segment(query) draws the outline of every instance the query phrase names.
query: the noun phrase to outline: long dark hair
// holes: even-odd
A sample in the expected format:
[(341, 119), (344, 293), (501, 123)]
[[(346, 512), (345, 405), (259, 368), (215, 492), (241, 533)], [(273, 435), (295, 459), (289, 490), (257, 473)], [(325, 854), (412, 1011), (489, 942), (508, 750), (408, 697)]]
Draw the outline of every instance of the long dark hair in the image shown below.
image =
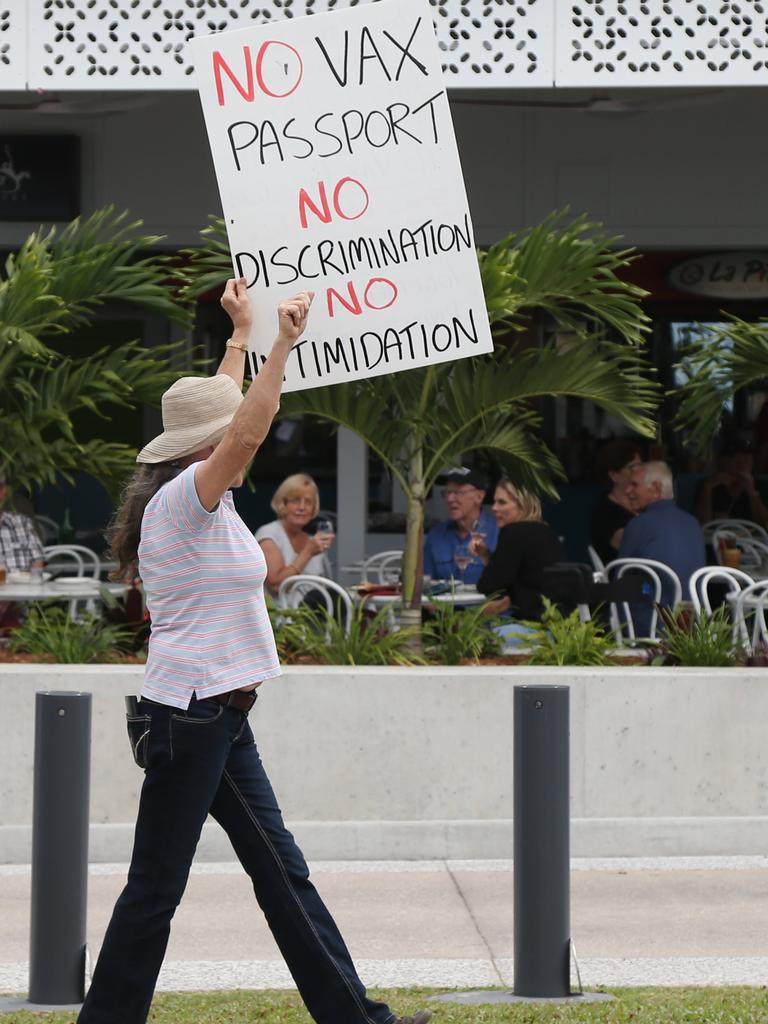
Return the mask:
[(110, 575), (111, 579), (122, 582), (131, 579), (136, 575), (138, 564), (138, 548), (140, 540), (142, 519), (146, 506), (163, 485), (169, 482), (179, 470), (178, 463), (141, 464), (124, 487), (118, 507), (105, 533), (111, 556), (118, 563), (117, 567)]

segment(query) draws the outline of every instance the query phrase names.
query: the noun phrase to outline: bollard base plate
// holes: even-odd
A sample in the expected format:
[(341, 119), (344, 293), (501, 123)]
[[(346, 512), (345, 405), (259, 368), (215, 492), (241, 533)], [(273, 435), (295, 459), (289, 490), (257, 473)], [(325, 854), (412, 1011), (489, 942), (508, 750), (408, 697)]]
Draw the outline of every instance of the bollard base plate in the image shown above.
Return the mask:
[(0, 1015), (7, 1013), (22, 1011), (33, 1013), (61, 1012), (77, 1014), (82, 1007), (82, 1003), (53, 1005), (54, 1004), (35, 1004), (22, 997), (16, 997), (0, 996)]
[(453, 1002), (466, 1005), (532, 1003), (549, 1004), (565, 1004), (574, 1005), (612, 1001), (615, 997), (609, 993), (597, 992), (585, 992), (556, 997), (524, 996), (519, 996), (510, 991), (494, 990), (485, 991), (459, 992), (430, 997), (429, 1001)]

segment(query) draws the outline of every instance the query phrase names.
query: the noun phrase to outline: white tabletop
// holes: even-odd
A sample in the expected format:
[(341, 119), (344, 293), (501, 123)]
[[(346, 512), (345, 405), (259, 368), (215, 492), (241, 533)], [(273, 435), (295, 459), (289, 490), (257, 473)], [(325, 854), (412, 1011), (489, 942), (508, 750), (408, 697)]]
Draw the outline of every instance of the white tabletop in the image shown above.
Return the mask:
[(100, 597), (100, 588), (105, 587), (114, 595), (120, 595), (126, 592), (130, 587), (126, 584), (110, 583), (106, 584), (98, 580), (88, 580), (88, 584), (72, 584), (52, 582), (37, 583), (29, 582), (12, 582), (0, 586), (0, 601), (16, 601), (20, 602), (57, 599), (62, 600), (82, 599), (86, 600)]
[[(436, 595), (422, 595), (422, 605), (435, 604), (451, 604), (461, 606), (470, 606), (483, 604), (488, 600), (487, 596), (474, 590), (457, 589), (455, 593), (447, 592)], [(352, 587), (348, 593), (356, 600), (365, 600), (366, 604), (374, 608), (379, 608), (402, 603), (402, 598), (400, 594), (367, 594)]]

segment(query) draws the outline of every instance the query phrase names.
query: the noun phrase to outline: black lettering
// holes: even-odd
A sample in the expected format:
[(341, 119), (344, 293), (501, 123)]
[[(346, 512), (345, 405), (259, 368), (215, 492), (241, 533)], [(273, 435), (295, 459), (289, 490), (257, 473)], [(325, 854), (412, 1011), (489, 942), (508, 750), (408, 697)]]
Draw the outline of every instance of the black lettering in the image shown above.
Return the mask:
[[(406, 119), (410, 113), (410, 108), (408, 104), (400, 102), (391, 104), (387, 108), (387, 112), (390, 122), (395, 144), (399, 144), (397, 133), (400, 131), (414, 141), (421, 145), (422, 140), (405, 129), (400, 127), (402, 121)], [(399, 118), (394, 117), (395, 108), (400, 108), (403, 112)]]
[(414, 115), (418, 113), (426, 107), (430, 108), (434, 140), (435, 144), (439, 141), (439, 137), (434, 106), (435, 101), (445, 92), (442, 90), (433, 96), (418, 107), (413, 110)]
[(343, 145), (340, 137), (331, 132), (326, 131), (320, 127), (322, 121), (327, 118), (332, 117), (332, 113), (329, 112), (318, 117), (315, 122), (314, 127), (318, 134), (323, 135), (334, 140), (338, 145), (336, 149), (330, 152), (318, 152), (318, 156), (323, 157), (329, 157), (337, 154), (342, 151)]
[(331, 342), (327, 341), (323, 341), (323, 350), (327, 374), (332, 372), (331, 363), (336, 367), (342, 362), (347, 373), (349, 373), (350, 369), (344, 349), (342, 338), (338, 337), (335, 340), (335, 351)]
[[(456, 242), (456, 234), (453, 228), (449, 225), (445, 224), (441, 224), (438, 229), (438, 233), (437, 235), (439, 248), (443, 252), (451, 251), (454, 247)], [(444, 233), (448, 231), (449, 239), (447, 244), (443, 241)]]
[[(367, 369), (375, 368), (381, 361), (383, 357), (383, 348), (382, 339), (374, 332), (370, 331), (364, 333), (359, 340), (362, 346), (365, 363)], [(379, 351), (378, 356), (375, 362), (371, 362), (366, 343), (366, 338), (373, 338), (379, 347)]]
[(728, 282), (732, 281), (735, 275), (735, 269), (733, 265), (722, 265), (720, 261), (716, 261), (713, 266), (708, 279), (713, 282), (718, 281), (724, 281)]
[[(365, 124), (364, 118), (361, 112), (357, 110), (348, 110), (342, 116), (342, 125), (347, 146), (348, 151), (351, 155), (353, 152), (352, 142), (356, 140), (362, 135)], [(356, 133), (351, 136), (347, 121), (353, 114), (359, 118), (359, 127)]]
[(762, 282), (765, 278), (766, 266), (761, 260), (754, 259), (747, 262), (744, 272), (743, 281), (746, 282), (751, 278), (756, 276)]
[[(454, 340), (454, 336), (450, 327), (446, 324), (438, 324), (433, 328), (431, 342), (433, 346), (438, 352), (443, 353), (450, 347)], [(441, 348), (437, 341), (438, 333), (442, 331), (447, 332), (447, 341)]]
[(407, 43), (404, 48), (388, 31), (384, 30), (383, 34), (401, 51), (402, 55), (395, 76), (395, 81), (398, 81), (404, 64), (407, 57), (423, 74), (428, 77), (428, 72), (426, 66), (417, 59), (410, 51), (411, 46), (422, 21), (420, 16)]
[(417, 327), (417, 322), (413, 322), (401, 329), (401, 333), (405, 332), (409, 350), (410, 358), (413, 359), (415, 354), (413, 339), (411, 332), (413, 328)]
[(327, 276), (328, 271), (328, 267), (330, 267), (339, 274), (343, 273), (342, 269), (332, 262), (331, 257), (334, 253), (335, 245), (334, 241), (329, 239), (322, 239), (318, 246), (318, 254), (320, 262), (320, 271), (323, 276)]
[(349, 257), (351, 265), (352, 271), (362, 262), (369, 267), (371, 266), (371, 256), (368, 241), (363, 237), (350, 240), (349, 245)]
[(314, 146), (310, 141), (302, 136), (289, 134), (289, 129), (295, 122), (296, 118), (291, 118), (284, 126), (282, 130), (283, 137), (288, 141), (302, 143), (306, 146), (308, 151), (303, 154), (293, 153), (294, 158), (302, 160), (311, 156), (314, 151)]
[(463, 323), (457, 317), (453, 317), (453, 327), (457, 348), (461, 348), (461, 340), (458, 333), (461, 332), (467, 340), (474, 344), (479, 344), (480, 340), (478, 334), (474, 316), (474, 311), (470, 307), (468, 314), (471, 326), (471, 332), (467, 330)]
[[(246, 149), (258, 140), (259, 132), (257, 125), (252, 122), (246, 121), (238, 121), (230, 125), (227, 130), (230, 146), (235, 163), (236, 168), (238, 172), (242, 169), (238, 155), (242, 150)], [(236, 144), (235, 135), (236, 130), (244, 127), (252, 129), (251, 137), (246, 141)]]
[[(400, 361), (403, 357), (402, 342), (398, 332), (393, 328), (389, 328), (384, 332), (383, 347), (383, 352), (385, 363), (390, 361), (389, 353), (390, 349), (397, 349), (397, 356)], [(391, 336), (394, 340), (390, 341), (386, 339)]]
[[(359, 85), (363, 85), (365, 78), (365, 61), (370, 60), (378, 60), (383, 70), (387, 80), (391, 82), (391, 77), (385, 63), (382, 58), (377, 48), (369, 29), (366, 25), (362, 31), (360, 41)], [(366, 52), (366, 41), (372, 52)]]
[(284, 162), (284, 156), (277, 132), (272, 122), (266, 119), (262, 124), (261, 131), (260, 160), (263, 167), (265, 164), (265, 154), (268, 149), (272, 147), (276, 147), (280, 158), (280, 162)]
[(346, 86), (348, 79), (349, 32), (345, 30), (344, 37), (343, 78), (337, 71), (323, 43), (319, 37), (314, 38), (319, 47), (327, 63), (337, 82), (342, 88)]
[(391, 245), (391, 249), (388, 248), (384, 238), (379, 238), (379, 245), (382, 259), (385, 267), (393, 263), (397, 265), (401, 263), (401, 256), (396, 243), (391, 229), (388, 229), (388, 238)]
[(292, 352), (296, 354), (299, 364), (299, 371), (302, 379), (306, 379), (306, 374), (304, 368), (302, 353), (301, 349), (309, 340), (305, 338), (294, 345)]
[[(382, 148), (387, 145), (392, 136), (392, 127), (387, 117), (382, 111), (374, 110), (369, 113), (365, 120), (365, 133), (367, 142), (375, 148)], [(385, 136), (381, 142), (375, 142), (371, 134), (370, 127), (373, 118), (381, 118), (385, 129)]]
[[(238, 275), (245, 278), (247, 288), (251, 288), (258, 281), (260, 272), (259, 265), (257, 257), (248, 252), (237, 252), (234, 257)], [(248, 270), (245, 261), (250, 261), (253, 265), (252, 276), (249, 276)]]
[(287, 246), (282, 246), (271, 255), (270, 262), (274, 268), (284, 268), (292, 271), (292, 276), (287, 278), (280, 278), (277, 282), (278, 285), (286, 285), (292, 283), (298, 279), (300, 275), (297, 268), (294, 264), (281, 261), (277, 258), (280, 254), (287, 251)]
[(413, 248), (413, 258), (417, 261), (419, 257), (417, 244), (414, 238), (414, 232), (407, 228), (400, 229), (399, 241), (400, 249), (405, 260), (408, 261), (407, 249)]
[(465, 214), (464, 219), (464, 231), (463, 235), (459, 225), (454, 225), (455, 231), (461, 242), (467, 248), (472, 248), (472, 237), (468, 214)]
[(309, 245), (305, 245), (300, 251), (298, 259), (298, 267), (300, 278), (316, 278), (320, 276), (319, 273), (309, 273), (304, 267), (304, 257), (313, 247)]

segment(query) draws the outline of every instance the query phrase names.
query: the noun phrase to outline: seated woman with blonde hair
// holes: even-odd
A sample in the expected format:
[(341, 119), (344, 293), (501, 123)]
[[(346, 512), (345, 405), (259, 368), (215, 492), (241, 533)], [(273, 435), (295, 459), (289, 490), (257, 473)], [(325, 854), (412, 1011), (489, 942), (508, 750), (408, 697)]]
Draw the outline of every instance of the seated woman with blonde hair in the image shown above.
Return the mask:
[(494, 551), (490, 552), (481, 539), (473, 539), (469, 549), (484, 562), (485, 567), (477, 585), (478, 590), (485, 594), (502, 594), (501, 600), (493, 603), (494, 612), (510, 611), (515, 618), (537, 620), (543, 612), (541, 597), (544, 590), (544, 570), (564, 559), (564, 550), (561, 542), (554, 530), (543, 519), (540, 499), (535, 495), (514, 485), (507, 479), (501, 479), (495, 490), (492, 511), (499, 527), (498, 543)]
[(334, 538), (332, 533), (317, 533), (310, 535), (304, 528), (317, 516), (320, 505), (319, 492), (315, 481), (308, 474), (294, 474), (285, 479), (280, 485), (272, 498), (271, 507), (277, 516), (276, 520), (261, 527), (255, 532), (255, 538), (261, 545), (267, 565), (266, 587), (275, 596), (281, 583), (291, 576), (303, 574), (330, 576), (329, 564), (326, 554)]

